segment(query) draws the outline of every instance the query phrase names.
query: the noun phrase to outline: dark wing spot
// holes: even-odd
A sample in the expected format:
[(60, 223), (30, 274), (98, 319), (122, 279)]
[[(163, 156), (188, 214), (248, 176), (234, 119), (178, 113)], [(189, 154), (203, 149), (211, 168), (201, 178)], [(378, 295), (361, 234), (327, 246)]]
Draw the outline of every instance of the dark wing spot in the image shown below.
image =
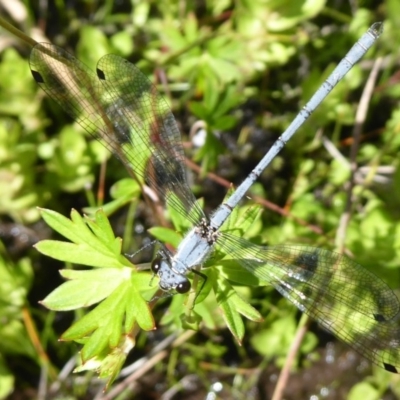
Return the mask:
[(38, 71), (32, 70), (31, 71), (32, 75), (34, 79), (37, 83), (44, 83), (44, 80), (42, 76)]
[(306, 286), (305, 286), (302, 291), (305, 296), (311, 298), (313, 294), (313, 290), (310, 287)]
[(318, 252), (308, 253), (301, 254), (291, 263), (293, 267), (293, 273), (295, 273), (298, 279), (305, 279), (309, 280), (312, 279), (315, 272), (318, 266)]
[(96, 68), (96, 71), (98, 78), (102, 80), (106, 80), (106, 78), (104, 72), (98, 68)]
[(383, 362), (384, 369), (388, 371), (388, 372), (397, 373), (398, 373), (398, 372), (397, 368), (390, 364), (384, 363)]
[(124, 106), (121, 100), (117, 100), (117, 101), (111, 104), (106, 109), (106, 113), (114, 128), (115, 137), (118, 141), (118, 143), (122, 145), (130, 142), (130, 128), (125, 117), (124, 110)]
[(374, 319), (378, 322), (385, 322), (386, 320), (382, 314), (373, 314)]

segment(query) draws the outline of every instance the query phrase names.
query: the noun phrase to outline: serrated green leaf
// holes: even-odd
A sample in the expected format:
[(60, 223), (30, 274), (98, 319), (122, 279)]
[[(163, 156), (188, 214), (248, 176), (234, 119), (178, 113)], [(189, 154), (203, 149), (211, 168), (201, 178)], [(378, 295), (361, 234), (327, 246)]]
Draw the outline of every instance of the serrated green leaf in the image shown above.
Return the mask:
[(237, 295), (232, 298), (232, 303), (234, 304), (235, 308), (236, 311), (248, 319), (256, 322), (260, 322), (264, 320), (261, 314), (253, 307), (248, 303), (242, 299), (239, 295)]
[(226, 323), (228, 328), (239, 343), (242, 341), (244, 334), (245, 329), (241, 314), (237, 311), (236, 306), (239, 297), (233, 288), (226, 281), (220, 282), (214, 286), (214, 290), (216, 295), (217, 301), (223, 312), (223, 317)]
[(143, 271), (139, 273), (132, 274), (132, 282), (133, 286), (137, 288), (140, 292), (141, 296), (148, 302), (154, 297), (155, 293), (159, 290), (158, 281), (158, 277), (153, 275), (153, 273)]
[(81, 351), (81, 356), (83, 363), (90, 359), (101, 354), (102, 352), (107, 350), (107, 348), (111, 348), (111, 338), (113, 335), (113, 329), (114, 325), (118, 326), (117, 327), (117, 331), (120, 332), (121, 325), (114, 324), (114, 320), (106, 319), (108, 323), (107, 325), (103, 325), (97, 328), (88, 338)]
[[(132, 329), (133, 321), (133, 314), (136, 318), (136, 322), (138, 323), (139, 327), (146, 331), (155, 329), (155, 322), (150, 308), (147, 302), (143, 300), (141, 295), (137, 289), (142, 287), (142, 285), (138, 285), (138, 276), (144, 274), (136, 274), (132, 279), (132, 290), (130, 291), (131, 299), (127, 302), (126, 309), (127, 316), (125, 322), (125, 327), (128, 332)], [(157, 288), (153, 288), (153, 295), (159, 289)], [(148, 285), (147, 279), (145, 285)]]
[(110, 223), (103, 210), (99, 209), (95, 214), (95, 222), (89, 218), (85, 216), (85, 223), (90, 226), (90, 228), (92, 231), (98, 238), (103, 240), (105, 244), (109, 243), (113, 243), (115, 239), (115, 236)]
[[(89, 229), (88, 225), (93, 225), (97, 222), (91, 221), (89, 223), (89, 219), (81, 216), (76, 210), (71, 210), (71, 218), (75, 225), (73, 229), (76, 234), (77, 240), (74, 240), (75, 243), (80, 244), (84, 244), (89, 247), (91, 247), (100, 251), (104, 251), (107, 255), (108, 252), (109, 254), (108, 241), (102, 241), (101, 238), (104, 233), (100, 233), (101, 237), (97, 237), (96, 233)], [(102, 210), (98, 210), (95, 215), (102, 214), (105, 216), (104, 212)], [(112, 237), (114, 240), (114, 236), (112, 233)]]
[[(45, 254), (60, 260), (83, 264), (93, 266), (113, 266), (117, 267), (121, 264), (126, 266), (130, 265), (119, 256), (121, 246), (120, 239), (115, 239), (114, 235), (105, 214), (102, 210), (98, 210), (95, 215), (96, 220), (93, 221), (88, 218), (84, 219), (76, 210), (71, 210), (71, 221), (61, 215), (52, 211), (42, 209), (41, 212), (44, 219), (51, 227), (76, 244), (80, 245), (79, 251), (85, 260), (84, 262), (77, 261), (72, 253), (70, 257), (62, 250), (74, 250), (60, 247), (59, 259), (56, 254), (50, 253)], [(55, 241), (48, 241), (48, 243), (39, 242), (36, 246), (39, 251), (53, 251)], [(104, 260), (109, 265), (100, 264), (98, 259), (100, 253), (109, 258)], [(112, 262), (111, 258), (119, 258), (118, 262)], [(92, 263), (90, 257), (95, 258)], [(88, 259), (87, 254), (91, 255)], [(92, 230), (88, 228), (89, 224)], [(95, 253), (98, 253), (96, 258)]]
[(68, 262), (96, 267), (109, 267), (120, 268), (126, 266), (131, 267), (131, 263), (124, 257), (120, 254), (122, 246), (122, 242), (120, 238), (115, 238), (108, 220), (103, 210), (100, 209), (96, 212), (94, 221), (87, 217), (83, 218), (73, 209), (71, 215), (72, 221), (48, 210), (43, 210), (43, 214), (46, 219), (54, 229), (58, 229), (63, 234), (75, 243), (68, 243), (56, 241), (41, 241), (34, 246), (41, 252), (56, 259)]
[[(107, 348), (112, 348), (118, 345), (123, 335), (129, 332), (135, 322), (137, 322), (141, 328), (149, 330), (154, 329), (154, 321), (149, 307), (146, 301), (138, 294), (140, 289), (133, 284), (135, 281), (131, 279), (127, 279), (120, 284), (109, 296), (90, 312), (68, 329), (62, 336), (62, 340), (73, 340), (78, 341), (82, 339), (86, 339), (82, 350), (82, 356), (83, 360), (88, 360), (100, 355), (103, 350)], [(125, 319), (125, 325), (122, 323)]]
[(97, 303), (101, 301), (109, 295), (125, 280), (130, 278), (132, 270), (128, 268), (121, 269), (111, 268), (104, 268), (100, 270), (87, 270), (83, 271), (69, 270), (61, 270), (60, 273), (65, 278), (70, 279), (70, 281), (64, 283), (48, 295), (41, 303), (51, 310), (60, 311), (66, 311), (89, 306)]
[(74, 340), (87, 337), (90, 334), (96, 330), (110, 324), (114, 320), (120, 320), (121, 324), (125, 305), (126, 293), (131, 287), (130, 281), (125, 281), (115, 289), (112, 294), (91, 311), (69, 328), (62, 336), (62, 340)]
[(46, 209), (39, 209), (42, 217), (45, 221), (51, 228), (59, 233), (63, 236), (72, 241), (75, 242), (77, 238), (73, 231), (74, 230), (74, 226), (73, 222), (69, 219), (58, 213), (54, 211)]
[(61, 261), (101, 268), (121, 268), (126, 266), (120, 259), (116, 259), (115, 255), (108, 251), (108, 254), (98, 251), (101, 249), (96, 250), (83, 244), (78, 244), (49, 240), (44, 240), (37, 243), (34, 247), (41, 253), (53, 258)]

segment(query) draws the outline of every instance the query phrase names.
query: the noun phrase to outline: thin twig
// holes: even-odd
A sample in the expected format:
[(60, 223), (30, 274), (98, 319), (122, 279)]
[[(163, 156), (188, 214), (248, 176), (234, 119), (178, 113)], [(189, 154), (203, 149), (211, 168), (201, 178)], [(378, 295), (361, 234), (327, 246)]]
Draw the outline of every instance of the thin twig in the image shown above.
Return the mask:
[(158, 353), (164, 350), (173, 344), (177, 338), (177, 334), (173, 333), (167, 337), (151, 349), (151, 351), (145, 356), (136, 361), (132, 364), (126, 367), (121, 371), (120, 376), (125, 377), (130, 375), (140, 369), (144, 365), (148, 362), (149, 359)]
[(297, 353), (301, 345), (303, 339), (308, 329), (309, 319), (307, 315), (303, 314), (294, 338), (285, 360), (285, 363), (281, 371), (271, 400), (278, 400), (282, 399), (284, 390), (287, 384), (292, 366)]
[(62, 386), (64, 386), (67, 379), (70, 375), (76, 365), (77, 360), (77, 356), (72, 356), (67, 362), (59, 373), (57, 379), (53, 382), (52, 383), (49, 389), (49, 395), (55, 395), (59, 391)]
[(165, 392), (162, 395), (160, 399), (163, 400), (171, 400), (183, 389), (185, 389), (192, 386), (198, 381), (199, 381), (199, 376), (195, 374), (190, 374), (192, 375), (187, 375), (185, 376), (178, 382), (171, 387)]
[(47, 367), (47, 372), (52, 380), (56, 379), (57, 374), (55, 369), (52, 365), (47, 353), (46, 352), (41, 343), (37, 328), (28, 307), (24, 306), (22, 309), (22, 316), (24, 324), (30, 340), (35, 349), (41, 364)]
[(335, 160), (342, 163), (343, 164), (349, 169), (351, 168), (350, 163), (346, 158), (338, 149), (334, 144), (328, 137), (324, 136), (322, 136), (321, 140), (323, 145), (328, 152), (332, 157)]
[(346, 232), (350, 220), (352, 207), (353, 193), (353, 189), (355, 185), (355, 179), (357, 171), (357, 163), (356, 159), (359, 148), (359, 146), (363, 125), (365, 121), (369, 105), (383, 59), (380, 57), (376, 59), (362, 94), (357, 112), (355, 124), (353, 132), (353, 141), (350, 154), (350, 166), (351, 172), (348, 189), (347, 190), (347, 198), (345, 208), (340, 220), (339, 226), (337, 230), (336, 241), (336, 247), (340, 253), (344, 253)]

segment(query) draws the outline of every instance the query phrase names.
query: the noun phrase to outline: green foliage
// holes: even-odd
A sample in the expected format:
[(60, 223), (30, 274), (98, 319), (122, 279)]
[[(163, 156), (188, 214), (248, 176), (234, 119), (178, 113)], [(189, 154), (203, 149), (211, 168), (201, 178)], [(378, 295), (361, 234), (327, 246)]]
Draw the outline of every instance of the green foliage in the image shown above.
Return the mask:
[(47, 296), (41, 303), (51, 310), (60, 311), (74, 310), (100, 303), (72, 326), (62, 335), (62, 340), (73, 340), (83, 344), (81, 359), (84, 369), (97, 369), (102, 377), (107, 378), (110, 384), (118, 374), (127, 355), (127, 337), (136, 323), (143, 330), (154, 330), (154, 320), (147, 302), (153, 297), (157, 288), (149, 286), (150, 276), (145, 273), (137, 273), (129, 261), (120, 255), (122, 242), (119, 238), (115, 238), (108, 220), (101, 210), (95, 213), (95, 220), (81, 217), (76, 211), (72, 211), (70, 220), (53, 211), (41, 210), (42, 217), (53, 229), (69, 239), (73, 243), (50, 240), (41, 241), (35, 246), (41, 253), (64, 262), (76, 263), (100, 269), (79, 271), (71, 270), (61, 270), (61, 275), (68, 280)]
[[(345, 239), (346, 250), (358, 262), (397, 288), (400, 247), (398, 164), (400, 114), (397, 109), (400, 92), (395, 68), (390, 61), (399, 57), (399, 2), (387, 0), (375, 9), (367, 2), (353, 11), (346, 4), (333, 8), (325, 1), (283, 1), (153, 2), (138, 0), (129, 5), (87, 2), (85, 9), (71, 9), (59, 1), (47, 20), (34, 3), (25, 2), (27, 19), (22, 24), (30, 35), (29, 27), (48, 26), (47, 39), (72, 52), (94, 70), (97, 60), (106, 53), (116, 53), (134, 62), (162, 90), (182, 126), (184, 142), (195, 118), (205, 122), (207, 134), (204, 146), (186, 153), (201, 166), (203, 178), (210, 171), (237, 184), (243, 179), (352, 44), (375, 20), (384, 19), (385, 31), (379, 43), (324, 102), (248, 193), (281, 206), (285, 216), (258, 207), (237, 209), (223, 229), (259, 244), (303, 243), (330, 249), (335, 248), (336, 234), (346, 205), (350, 169), (343, 160), (327, 152), (320, 136), (328, 136), (332, 145), (349, 161), (355, 114), (373, 60), (381, 55), (387, 58), (369, 108), (356, 161), (362, 168), (351, 197), (352, 213)], [(166, 216), (174, 228), (157, 225), (158, 219), (140, 197), (140, 187), (110, 158), (105, 176), (99, 179), (99, 165), (109, 160), (109, 154), (99, 143), (90, 141), (76, 124), (37, 89), (30, 74), (26, 57), (29, 50), (18, 45), (18, 51), (7, 45), (0, 57), (0, 238), (6, 244), (1, 248), (0, 272), (0, 398), (8, 395), (17, 385), (17, 390), (39, 381), (39, 374), (15, 385), (20, 365), (32, 372), (45, 365), (51, 371), (67, 362), (80, 343), (80, 364), (75, 371), (96, 371), (111, 384), (132, 352), (139, 356), (156, 346), (149, 331), (159, 326), (159, 336), (195, 329), (202, 332), (167, 352), (167, 363), (159, 362), (156, 368), (166, 389), (181, 381), (187, 371), (202, 377), (204, 396), (216, 379), (224, 382), (225, 398), (238, 393), (245, 396), (245, 383), (237, 383), (244, 369), (282, 363), (293, 338), (298, 318), (293, 309), (261, 281), (232, 260), (232, 255), (215, 252), (202, 270), (208, 280), (192, 275), (194, 291), (187, 296), (162, 297), (149, 305), (159, 286), (148, 272), (138, 271), (122, 253), (142, 247), (141, 229), (174, 248), (190, 226), (185, 218), (168, 209)], [(61, 261), (62, 284), (50, 282), (48, 259), (28, 250), (14, 259), (2, 224), (8, 222), (27, 224), (40, 235), (44, 229), (37, 224), (41, 215), (51, 229), (69, 240), (65, 242), (47, 237), (35, 246), (43, 254)], [(368, 379), (347, 390), (350, 398), (382, 398), (388, 387), (399, 395), (397, 378), (375, 368)], [(317, 355), (315, 333), (309, 333), (296, 358), (296, 371), (306, 373), (309, 366), (300, 355)], [(195, 180), (197, 194), (204, 195), (206, 208), (221, 198), (225, 188), (209, 189), (205, 179)], [(40, 342), (52, 359), (46, 364), (21, 313), (28, 310), (38, 326)], [(81, 386), (72, 378), (58, 395), (81, 399), (91, 383), (89, 379)], [(53, 323), (54, 315), (37, 306), (39, 298), (62, 319), (62, 328)], [(74, 323), (66, 322), (61, 311), (74, 310)], [(81, 208), (90, 216), (84, 217), (74, 210), (66, 219), (71, 207)], [(2, 43), (9, 43), (10, 35), (1, 30)], [(71, 263), (86, 266), (72, 269)], [(229, 343), (227, 331), (235, 338)], [(33, 18), (40, 14), (40, 23)], [(182, 396), (189, 395), (183, 387)]]
[(14, 49), (8, 49), (3, 54), (3, 59), (0, 65), (0, 74), (11, 78), (2, 80), (0, 84), (0, 111), (7, 116), (0, 121), (0, 174), (2, 178), (0, 182), (0, 190), (2, 194), (0, 198), (0, 214), (7, 214), (17, 221), (32, 222), (39, 217), (34, 207), (46, 196), (46, 189), (42, 190), (36, 183), (36, 169), (37, 157), (35, 146), (35, 142), (39, 139), (34, 132), (40, 121), (37, 117), (38, 104), (34, 102), (35, 89), (26, 66), (26, 60), (20, 57)]
[(0, 246), (0, 314), (1, 318), (0, 331), (0, 398), (5, 398), (12, 393), (15, 379), (13, 374), (7, 365), (6, 357), (29, 357), (36, 358), (35, 350), (31, 342), (27, 336), (24, 324), (24, 307), (26, 314), (27, 300), (27, 295), (31, 286), (33, 277), (33, 271), (29, 259), (25, 258), (14, 264), (4, 256), (4, 247)]
[[(43, 254), (67, 263), (75, 263), (97, 268), (93, 270), (60, 270), (61, 274), (67, 281), (50, 293), (41, 303), (51, 310), (58, 311), (76, 310), (100, 303), (96, 307), (75, 323), (62, 335), (62, 340), (72, 340), (84, 344), (81, 353), (82, 369), (94, 369), (100, 372), (101, 377), (108, 379), (108, 384), (112, 383), (132, 346), (127, 346), (126, 337), (134, 328), (135, 324), (143, 330), (151, 330), (155, 328), (154, 320), (147, 302), (154, 297), (157, 287), (150, 285), (151, 278), (148, 273), (136, 272), (128, 260), (121, 256), (121, 239), (115, 238), (108, 220), (102, 210), (96, 212), (93, 220), (87, 217), (83, 218), (73, 209), (70, 220), (53, 211), (41, 209), (41, 213), (43, 218), (50, 227), (71, 241), (73, 243), (50, 240), (39, 241), (34, 247)], [(206, 282), (197, 281), (197, 290), (186, 305), (181, 304), (183, 296), (175, 296), (170, 309), (177, 311), (173, 315), (173, 320), (164, 319), (163, 323), (173, 323), (178, 326), (188, 328), (197, 328), (205, 309), (196, 310), (206, 298), (212, 289), (215, 296), (213, 303), (207, 305), (213, 309), (220, 308), (225, 323), (239, 343), (243, 340), (245, 330), (242, 316), (254, 321), (259, 321), (263, 318), (248, 302), (244, 300), (228, 282), (217, 267), (207, 271)], [(259, 213), (235, 211), (233, 224), (241, 216), (244, 225), (250, 226)], [(164, 239), (168, 242), (166, 229), (153, 228), (152, 234), (158, 239)], [(113, 358), (112, 367), (110, 365), (110, 352)], [(174, 302), (180, 304), (177, 308)]]

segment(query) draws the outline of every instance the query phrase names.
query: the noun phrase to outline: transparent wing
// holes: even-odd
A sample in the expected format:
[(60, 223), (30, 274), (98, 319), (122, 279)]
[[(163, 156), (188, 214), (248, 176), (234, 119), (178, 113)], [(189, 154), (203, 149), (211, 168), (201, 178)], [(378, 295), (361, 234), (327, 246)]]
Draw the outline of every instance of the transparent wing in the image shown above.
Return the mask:
[(144, 179), (161, 197), (169, 205), (185, 216), (195, 225), (204, 215), (197, 203), (189, 187), (183, 162), (184, 157), (178, 127), (169, 106), (153, 84), (134, 65), (115, 55), (106, 55), (98, 61), (97, 76), (86, 66), (69, 53), (51, 44), (41, 43), (33, 47), (30, 58), (30, 65), (33, 77), (43, 90), (51, 97), (91, 135), (102, 142), (128, 169)]
[(344, 255), (317, 248), (300, 245), (262, 247), (235, 236), (223, 234), (218, 242), (221, 247), (251, 273), (262, 281), (270, 283), (284, 296), (300, 309), (372, 362), (392, 372), (400, 372), (400, 306), (398, 298), (385, 282)]

